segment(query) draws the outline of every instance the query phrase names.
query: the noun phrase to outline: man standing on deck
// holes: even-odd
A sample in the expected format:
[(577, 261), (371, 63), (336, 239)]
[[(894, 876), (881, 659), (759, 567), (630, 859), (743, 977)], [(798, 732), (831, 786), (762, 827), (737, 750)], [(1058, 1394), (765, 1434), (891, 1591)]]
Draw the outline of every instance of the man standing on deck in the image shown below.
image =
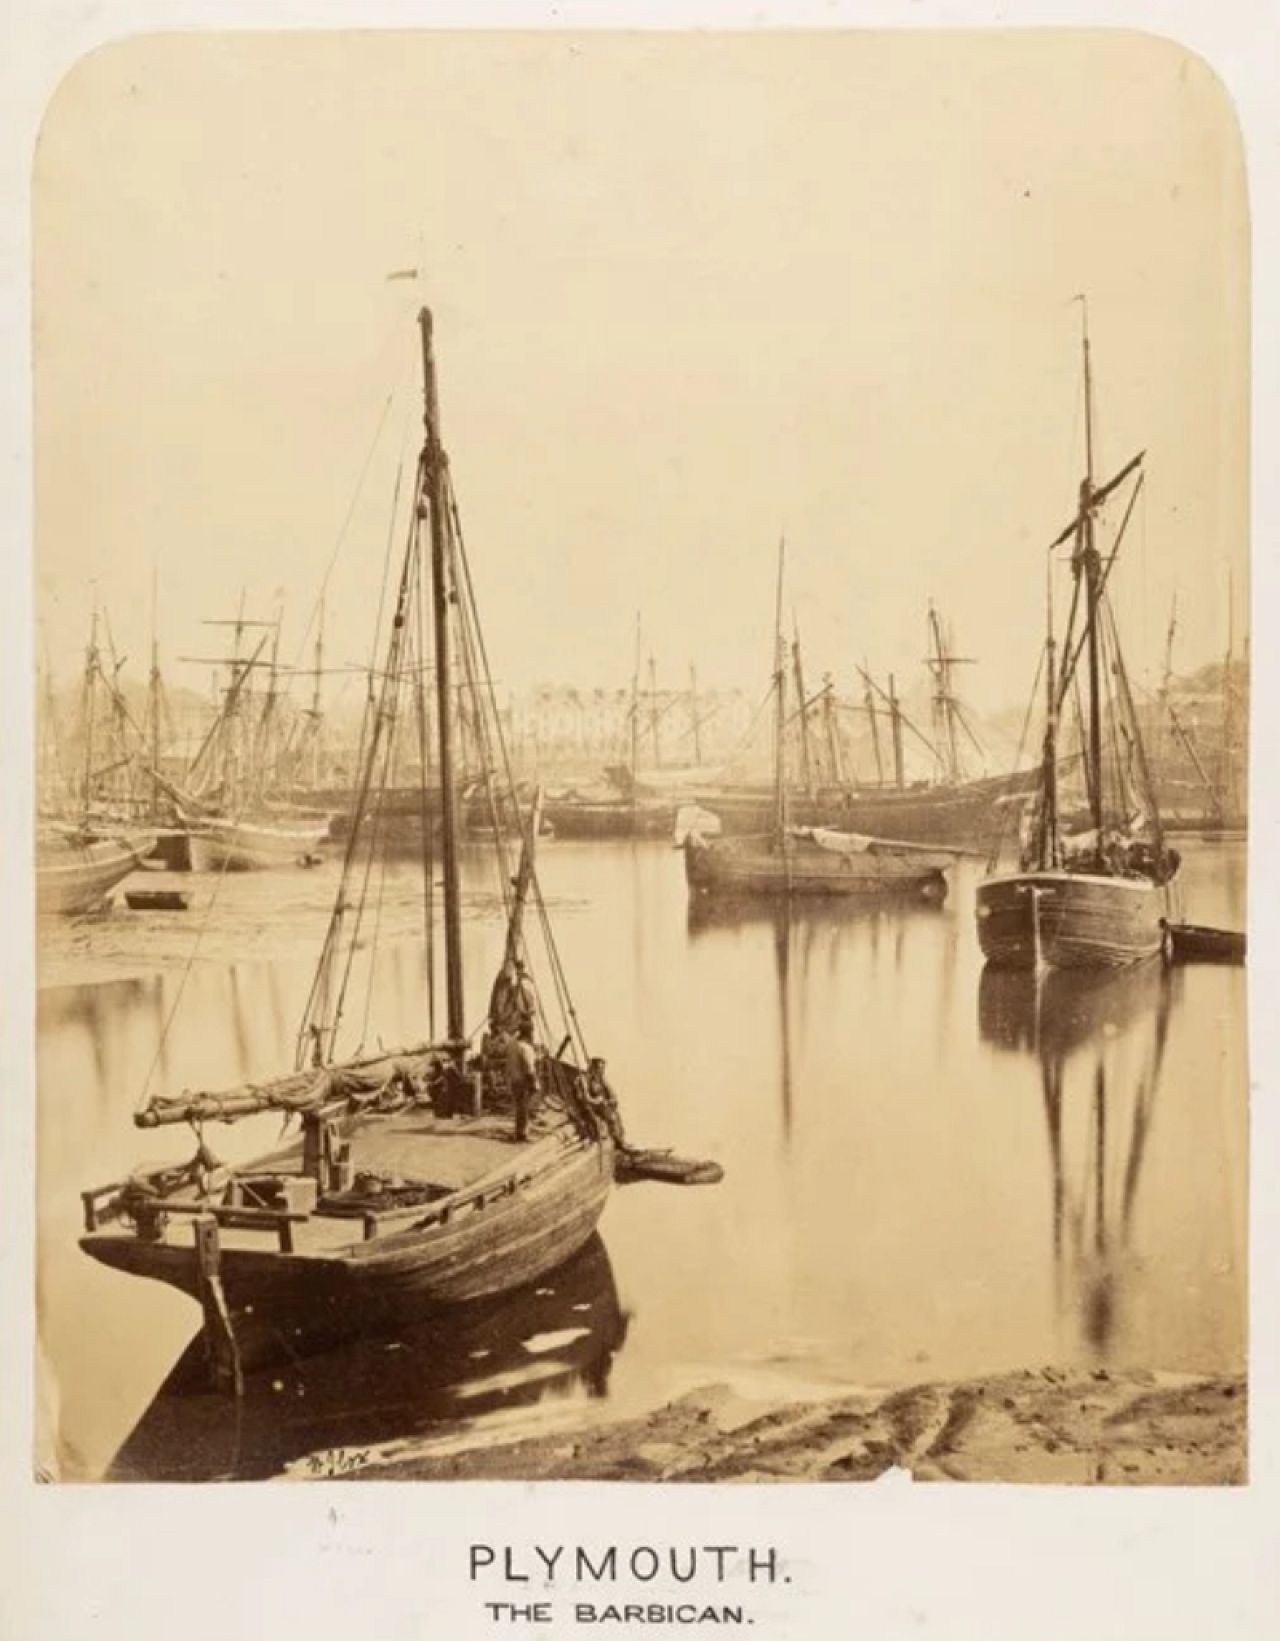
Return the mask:
[(507, 1079), (512, 1095), (514, 1110), (515, 1141), (527, 1142), (529, 1121), (535, 1106), (538, 1089), (538, 1063), (533, 1041), (532, 1022), (522, 1021), (515, 1036), (511, 1039), (507, 1050), (506, 1065)]

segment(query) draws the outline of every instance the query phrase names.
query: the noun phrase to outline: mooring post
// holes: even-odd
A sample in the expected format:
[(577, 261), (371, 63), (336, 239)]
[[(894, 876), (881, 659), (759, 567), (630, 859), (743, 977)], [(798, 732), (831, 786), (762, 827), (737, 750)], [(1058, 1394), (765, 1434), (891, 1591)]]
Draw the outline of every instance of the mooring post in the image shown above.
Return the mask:
[(221, 1275), (221, 1253), (218, 1221), (212, 1214), (201, 1214), (194, 1222), (194, 1232), (198, 1294), (204, 1317), (204, 1337), (214, 1388), (243, 1394), (243, 1377), (239, 1353)]

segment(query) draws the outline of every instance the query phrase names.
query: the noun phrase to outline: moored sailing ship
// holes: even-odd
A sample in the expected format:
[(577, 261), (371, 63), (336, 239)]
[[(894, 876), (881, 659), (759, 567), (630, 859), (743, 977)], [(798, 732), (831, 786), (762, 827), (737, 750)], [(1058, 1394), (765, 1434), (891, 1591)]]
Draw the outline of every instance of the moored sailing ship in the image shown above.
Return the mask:
[(946, 873), (955, 861), (953, 852), (821, 826), (797, 826), (791, 821), (787, 758), (788, 719), (786, 645), (782, 630), (783, 551), (779, 552), (773, 681), (774, 711), (774, 786), (772, 828), (764, 833), (710, 838), (693, 825), (683, 839), (686, 876), (691, 893), (736, 896), (855, 896), (900, 894), (943, 898), (947, 887)]
[(42, 915), (79, 915), (103, 908), (111, 891), (138, 867), (156, 844), (156, 829), (145, 824), (134, 787), (136, 747), (129, 743), (134, 727), (113, 677), (104, 668), (98, 641), (98, 614), (94, 612), (80, 691), (77, 769), (73, 777), (62, 765), (72, 748), (63, 745), (49, 676), (44, 711), (35, 868), (37, 912)]
[[(437, 871), (443, 879), (446, 1028), (443, 1036), (399, 1051), (339, 1057), (336, 1045), (363, 916), (360, 824), (347, 842), (338, 892), (298, 1039), (297, 1070), (238, 1090), (150, 1097), (135, 1116), (140, 1127), (189, 1123), (199, 1135), (196, 1154), (186, 1165), (142, 1171), (124, 1182), (85, 1193), (84, 1251), (109, 1266), (166, 1282), (200, 1298), (216, 1377), (238, 1388), (248, 1361), (308, 1338), (359, 1332), (390, 1320), (514, 1290), (563, 1262), (589, 1241), (626, 1145), (601, 1062), (588, 1056), (533, 870), (534, 823), (524, 828), (519, 871), (510, 880), (501, 836), (494, 839), (508, 903), (507, 956), (478, 1047), (468, 1029), (463, 989), (454, 726), (456, 652), (475, 708), (492, 710), (492, 685), (474, 663), (483, 654), (439, 419), (430, 313), (420, 315), (424, 376), (425, 432), (377, 710), (367, 737), (356, 816), (365, 816), (374, 790), (392, 771), (391, 745), (405, 679), (422, 675), (429, 613), (436, 684), (436, 752), (442, 816), (441, 852), (423, 860), (428, 919)], [(297, 1136), (243, 1168), (221, 1164), (204, 1141), (205, 1124), (247, 1119), (257, 1112), (284, 1113), (301, 1125)], [(555, 1001), (546, 1005), (522, 968), (525, 907), (536, 909)], [(550, 1013), (558, 1004), (565, 1030), (549, 1037)]]
[[(1049, 628), (1043, 659), (1046, 707), (1040, 777), (1017, 871), (1005, 874), (993, 868), (977, 890), (976, 913), (980, 945), (988, 963), (1010, 967), (1117, 967), (1157, 954), (1164, 944), (1170, 909), (1169, 887), (1179, 866), (1176, 852), (1167, 847), (1106, 586), (1143, 482), (1141, 453), (1101, 486), (1094, 481), (1092, 379), (1087, 321), (1083, 333), (1085, 413), (1085, 468), (1075, 517), (1050, 545), (1051, 552), (1070, 541), (1073, 594), (1059, 657), (1050, 602)], [(1073, 706), (1080, 720), (1087, 828), (1073, 832), (1060, 780), (1064, 717)], [(1098, 511), (1132, 478), (1127, 505), (1105, 565), (1097, 543)], [(1087, 717), (1080, 705), (1077, 679), (1082, 664), (1086, 675)]]
[[(794, 826), (840, 829), (906, 843), (986, 849), (999, 831), (1003, 813), (1033, 789), (1037, 772), (985, 773), (985, 752), (953, 684), (953, 669), (968, 658), (956, 657), (938, 611), (930, 604), (928, 615), (931, 734), (919, 727), (907, 713), (892, 674), (884, 686), (862, 667), (862, 704), (838, 701), (830, 677), (812, 697), (806, 692), (798, 632), (792, 648), (796, 702), (794, 710), (804, 778), (789, 795), (789, 815)], [(772, 825), (773, 793), (760, 783), (720, 781), (697, 789), (697, 804), (717, 816), (725, 835), (759, 832)], [(869, 753), (874, 759), (873, 776), (861, 779), (854, 770), (839, 719), (851, 713), (865, 718)], [(929, 776), (910, 771), (907, 741), (929, 761)], [(981, 772), (975, 773), (967, 761), (976, 753), (983, 759)]]
[[(283, 748), (277, 657), (280, 623), (247, 621), (242, 608), (233, 620), (206, 623), (234, 628), (234, 648), (230, 658), (216, 658), (229, 669), (229, 682), (215, 718), (180, 787), (169, 782), (160, 783), (176, 805), (189, 835), (190, 864), (196, 871), (259, 870), (309, 862), (328, 838), (329, 820), (272, 801), (274, 767)], [(249, 655), (240, 654), (245, 630), (256, 625), (274, 630), (273, 650), (269, 662), (262, 658), (265, 636)], [(252, 678), (259, 667), (267, 667), (269, 681), (260, 703), (251, 700)]]
[(38, 841), (36, 861), (37, 911), (42, 914), (73, 915), (88, 912), (102, 906), (110, 892), (134, 871), (155, 846), (155, 833), (139, 831), (97, 835), (68, 828), (49, 831)]

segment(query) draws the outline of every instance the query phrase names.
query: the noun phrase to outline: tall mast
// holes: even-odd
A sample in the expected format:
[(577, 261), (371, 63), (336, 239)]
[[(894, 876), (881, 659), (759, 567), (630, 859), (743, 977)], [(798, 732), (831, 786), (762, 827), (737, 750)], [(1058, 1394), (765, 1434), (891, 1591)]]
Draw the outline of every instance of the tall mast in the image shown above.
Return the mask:
[(888, 689), (895, 784), (900, 791), (905, 785), (905, 775), (903, 749), (902, 722), (895, 685), (894, 675), (888, 674)]
[(953, 684), (953, 666), (968, 659), (951, 654), (950, 641), (935, 606), (930, 602), (927, 610), (931, 653), (927, 663), (934, 678), (933, 704), (935, 732), (939, 746), (945, 753), (942, 763), (944, 779), (953, 785), (963, 778), (956, 727), (959, 715)]
[(1170, 616), (1166, 637), (1166, 645), (1161, 690), (1162, 701), (1167, 702), (1171, 694), (1174, 644), (1177, 627), (1177, 594), (1175, 590), (1172, 598)]
[(876, 768), (877, 785), (884, 786), (884, 773), (878, 722), (870, 675), (865, 666), (862, 670), (864, 682), (864, 700), (869, 722)]
[(282, 611), (277, 609), (274, 626), (267, 688), (253, 744), (250, 774), (254, 796), (259, 800), (263, 797), (268, 786), (274, 782), (275, 770), (269, 768), (275, 731), (275, 721), (279, 690), (278, 686), (279, 670), (278, 656), (281, 631)]
[(97, 639), (98, 612), (95, 604), (92, 612), (90, 638), (87, 652), (84, 679), (83, 707), (85, 744), (84, 752), (83, 801), (84, 820), (87, 824), (91, 808), (95, 704), (96, 698), (96, 676), (99, 662)]
[(782, 624), (782, 608), (785, 555), (785, 538), (780, 538), (779, 548), (775, 610), (774, 681), (775, 697), (774, 772), (775, 794), (775, 837), (779, 850), (785, 850), (787, 816), (785, 760), (786, 687), (785, 643)]
[(845, 777), (838, 728), (836, 720), (836, 707), (833, 678), (828, 672), (824, 675), (823, 702), (823, 721), (826, 738), (831, 784), (835, 786), (844, 786)]
[(461, 1070), (466, 1046), (465, 1009), (461, 953), (461, 930), (458, 852), (458, 808), (454, 762), (452, 661), (449, 609), (454, 596), (451, 543), (448, 531), (447, 459), (441, 443), (431, 310), (423, 306), (419, 313), (424, 375), (424, 440), (419, 518), (425, 501), (430, 525), (439, 765), (441, 800), (447, 1031), (451, 1050)]
[[(158, 655), (157, 598), (157, 573), (153, 567), (152, 590), (152, 621), (149, 711), (150, 719), (150, 755), (152, 771), (159, 771), (160, 720), (161, 714), (161, 685)], [(151, 818), (154, 823), (158, 816), (160, 790), (154, 779), (150, 782), (151, 798)]]
[[(321, 768), (322, 681), (324, 645), (325, 597), (322, 593), (319, 603), (317, 633), (314, 656), (314, 667), (315, 673), (310, 711), (312, 720), (312, 762), (311, 783), (314, 790), (320, 786)], [(421, 671), (417, 676), (421, 680)]]
[(814, 791), (813, 770), (810, 743), (808, 709), (805, 688), (799, 629), (793, 617), (793, 660), (799, 712), (802, 769), (806, 793), (812, 795)]
[(697, 678), (695, 665), (690, 662), (690, 711), (694, 758), (695, 766), (700, 767), (702, 762), (701, 724), (699, 708)]
[(1046, 721), (1042, 770), (1043, 790), (1038, 864), (1041, 869), (1057, 867), (1059, 863), (1058, 830), (1057, 752), (1058, 740), (1058, 691), (1052, 593), (1053, 562), (1051, 556), (1046, 567), (1046, 625), (1047, 629), (1045, 659), (1046, 687)]
[(1221, 807), (1224, 812), (1234, 812), (1234, 766), (1233, 743), (1235, 726), (1234, 697), (1234, 684), (1232, 674), (1234, 642), (1234, 577), (1228, 569), (1228, 625), (1227, 648), (1223, 666), (1222, 693), (1223, 712), (1222, 739)]
[(1159, 761), (1165, 750), (1167, 724), (1172, 710), (1172, 685), (1174, 644), (1177, 627), (1177, 594), (1175, 589), (1172, 599), (1169, 622), (1167, 630), (1163, 668), (1158, 698), (1158, 709), (1154, 741), (1154, 755)]
[(630, 716), (630, 794), (633, 813), (636, 807), (639, 754), (639, 700), (641, 657), (641, 617), (637, 611), (635, 651), (632, 682)]
[(648, 684), (650, 728), (655, 769), (661, 765), (660, 746), (660, 715), (656, 683), (656, 661), (651, 651), (648, 663)]
[(1101, 589), (1100, 560), (1095, 544), (1094, 511), (1093, 390), (1086, 300), (1081, 296), (1085, 420), (1086, 472), (1080, 488), (1080, 526), (1077, 541), (1077, 552), (1086, 581), (1089, 701), (1088, 754), (1090, 796), (1093, 824), (1100, 846), (1103, 820), (1102, 767), (1102, 698), (1099, 605)]

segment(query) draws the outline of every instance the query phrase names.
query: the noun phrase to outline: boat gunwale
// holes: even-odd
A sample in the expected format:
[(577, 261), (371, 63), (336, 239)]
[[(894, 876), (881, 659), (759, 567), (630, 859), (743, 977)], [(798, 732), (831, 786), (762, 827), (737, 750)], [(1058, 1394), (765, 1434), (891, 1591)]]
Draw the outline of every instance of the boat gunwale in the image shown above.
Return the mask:
[(1159, 884), (1148, 878), (1091, 873), (1071, 872), (1064, 869), (1046, 869), (1037, 871), (1009, 873), (986, 877), (977, 886), (976, 893), (980, 897), (986, 889), (1024, 883), (1050, 882), (1056, 885), (1066, 883), (1090, 884), (1097, 887), (1114, 886), (1138, 893), (1153, 892), (1167, 888), (1168, 884)]
[[(454, 1222), (453, 1210), (461, 1208), (479, 1212), (493, 1206), (521, 1207), (534, 1191), (549, 1184), (558, 1173), (596, 1151), (601, 1157), (600, 1172), (613, 1176), (613, 1143), (608, 1137), (592, 1138), (577, 1133), (537, 1161), (532, 1171), (521, 1176), (519, 1170), (534, 1160), (527, 1151), (515, 1149), (508, 1163), (433, 1200), (389, 1211), (386, 1216), (325, 1213), (321, 1208), (291, 1217), (298, 1223), (316, 1219), (359, 1226), (370, 1217), (420, 1217), (422, 1222), (353, 1237), (350, 1242), (336, 1242), (321, 1249), (281, 1248), (276, 1224), (224, 1228), (269, 1238), (261, 1245), (224, 1244), (223, 1255), (242, 1267), (305, 1270), (367, 1268), (379, 1258), (410, 1255), (428, 1241), (434, 1243), (472, 1228), (475, 1221)], [(115, 1219), (81, 1234), (80, 1249), (98, 1259), (98, 1249), (111, 1245), (154, 1249), (158, 1264), (179, 1267), (196, 1258), (195, 1242), (143, 1238), (134, 1225), (126, 1229)], [(216, 1202), (197, 1203), (184, 1190), (155, 1200), (157, 1210), (181, 1213), (183, 1220), (195, 1221), (202, 1209), (230, 1206)], [(138, 1268), (148, 1260), (144, 1253), (139, 1262), (129, 1261), (138, 1274), (154, 1274)], [(563, 1128), (540, 1137), (549, 1141), (558, 1138)], [(245, 1167), (259, 1168), (270, 1159), (264, 1157)], [(155, 1271), (161, 1281), (170, 1277)]]

